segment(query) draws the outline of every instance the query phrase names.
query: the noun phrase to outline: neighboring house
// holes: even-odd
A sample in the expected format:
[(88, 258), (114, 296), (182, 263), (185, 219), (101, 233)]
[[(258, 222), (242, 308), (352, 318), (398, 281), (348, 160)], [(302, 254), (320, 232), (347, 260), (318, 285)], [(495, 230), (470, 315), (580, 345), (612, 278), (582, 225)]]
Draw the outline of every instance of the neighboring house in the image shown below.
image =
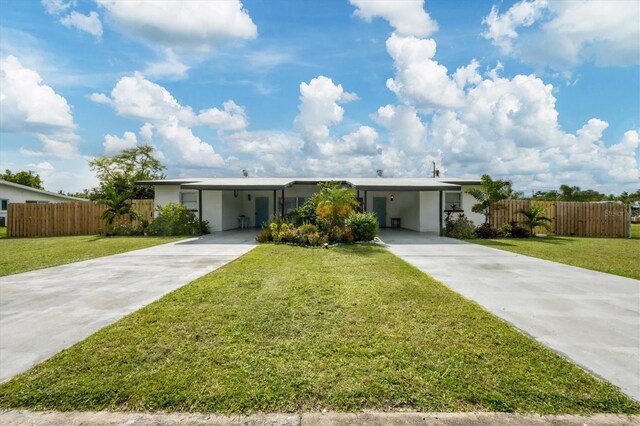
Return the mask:
[(221, 231), (238, 228), (247, 217), (249, 226), (259, 226), (273, 216), (291, 211), (299, 206), (316, 191), (318, 182), (337, 181), (356, 190), (358, 198), (366, 211), (375, 212), (382, 227), (398, 227), (421, 232), (439, 233), (443, 226), (445, 211), (452, 209), (461, 210), (476, 224), (484, 223), (484, 216), (470, 211), (476, 200), (464, 191), (466, 187), (480, 185), (480, 180), (436, 178), (256, 178), (245, 178), (207, 178), (151, 180), (138, 182), (155, 186), (155, 207), (174, 202), (181, 202), (196, 213), (201, 220), (208, 220), (211, 231)]
[(8, 219), (8, 207), (9, 203), (57, 203), (64, 202), (89, 201), (85, 199), (68, 196), (34, 188), (0, 179), (0, 226), (6, 226)]

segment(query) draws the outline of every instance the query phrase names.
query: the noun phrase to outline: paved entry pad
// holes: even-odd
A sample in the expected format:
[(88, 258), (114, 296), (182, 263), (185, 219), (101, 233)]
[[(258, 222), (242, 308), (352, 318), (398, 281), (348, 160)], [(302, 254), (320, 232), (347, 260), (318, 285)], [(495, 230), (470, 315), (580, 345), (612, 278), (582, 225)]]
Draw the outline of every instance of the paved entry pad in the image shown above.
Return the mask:
[(407, 231), (383, 231), (380, 236), (391, 252), (443, 283), (453, 290), (478, 303), (494, 314), (506, 320), (538, 341), (565, 356), (584, 368), (619, 387), (622, 391), (636, 400), (640, 400), (640, 281), (566, 265), (456, 240)]
[(46, 359), (128, 314), (135, 311), (183, 285), (222, 266), (255, 248), (255, 232), (246, 231), (229, 231), (129, 252), (0, 278), (0, 381), (4, 381)]

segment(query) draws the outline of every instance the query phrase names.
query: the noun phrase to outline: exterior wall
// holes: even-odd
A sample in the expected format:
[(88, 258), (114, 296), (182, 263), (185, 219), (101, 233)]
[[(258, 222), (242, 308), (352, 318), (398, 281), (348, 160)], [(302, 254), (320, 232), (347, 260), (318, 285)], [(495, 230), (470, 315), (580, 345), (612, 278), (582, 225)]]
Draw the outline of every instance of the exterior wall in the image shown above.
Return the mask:
[[(42, 202), (52, 203), (71, 202), (77, 202), (82, 200), (71, 199), (52, 194), (41, 193), (27, 189), (18, 188), (0, 183), (0, 200), (8, 200), (8, 203)], [(0, 217), (7, 218), (8, 210), (0, 210)]]
[[(417, 191), (367, 191), (367, 202), (366, 211), (373, 212), (373, 197), (384, 197), (387, 201), (387, 214), (385, 227), (391, 226), (391, 218), (400, 218), (402, 228), (416, 231), (420, 231), (420, 215), (421, 207), (418, 202), (419, 196)], [(364, 191), (360, 191), (359, 197), (364, 198)], [(391, 194), (394, 194), (394, 200), (390, 201)]]
[(241, 192), (243, 191), (238, 191), (237, 196), (234, 196), (234, 191), (221, 191), (222, 195), (222, 218), (221, 229), (224, 230), (234, 229), (238, 228), (238, 217), (244, 214), (245, 216), (250, 217), (250, 216), (244, 213), (244, 207), (243, 198)]
[(224, 230), (223, 223), (223, 191), (217, 190), (202, 190), (202, 219), (209, 221), (209, 228), (211, 232), (218, 232)]
[[(471, 211), (473, 205), (477, 203), (477, 201), (474, 197), (469, 194), (464, 193), (462, 199), (463, 209), (465, 212), (465, 214), (477, 227), (485, 222), (485, 216), (482, 214), (475, 213)], [(463, 187), (463, 192), (465, 188), (467, 188)]]
[(434, 233), (439, 234), (440, 230), (439, 219), (440, 221), (439, 210), (439, 191), (421, 191), (419, 196), (420, 212), (420, 232)]
[(154, 208), (159, 206), (163, 206), (172, 202), (180, 202), (180, 185), (156, 185), (154, 188)]

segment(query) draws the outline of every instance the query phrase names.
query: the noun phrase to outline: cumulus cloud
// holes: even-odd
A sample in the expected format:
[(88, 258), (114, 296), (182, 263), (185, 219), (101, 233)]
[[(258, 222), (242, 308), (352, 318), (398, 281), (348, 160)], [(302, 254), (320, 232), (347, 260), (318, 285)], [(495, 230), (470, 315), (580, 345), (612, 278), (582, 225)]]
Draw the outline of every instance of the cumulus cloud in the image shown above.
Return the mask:
[(67, 27), (73, 27), (77, 29), (88, 33), (99, 38), (102, 36), (103, 32), (102, 24), (97, 13), (93, 11), (86, 15), (73, 11), (68, 15), (60, 19), (60, 23)]
[(344, 114), (344, 110), (340, 104), (357, 99), (357, 95), (353, 93), (345, 92), (340, 84), (335, 85), (331, 78), (323, 76), (318, 76), (308, 83), (302, 82), (300, 85), (300, 98), (299, 113), (294, 122), (295, 126), (300, 132), (305, 139), (311, 142), (320, 141), (328, 138), (330, 133), (329, 127), (341, 122)]
[(436, 42), (432, 39), (421, 39), (411, 36), (403, 37), (393, 33), (386, 43), (387, 50), (394, 61), (396, 76), (387, 80), (387, 87), (399, 97), (405, 99), (410, 99), (417, 107), (427, 110), (431, 108), (442, 108), (461, 107), (464, 101), (463, 93), (458, 85), (448, 74), (448, 69), (433, 59), (436, 53)]
[[(535, 185), (548, 187), (573, 182), (598, 188), (611, 188), (617, 185), (637, 185), (640, 174), (637, 160), (639, 143), (637, 130), (629, 130), (618, 143), (607, 143), (605, 138), (608, 122), (594, 117), (573, 133), (562, 129), (559, 124), (553, 87), (534, 74), (503, 77), (504, 67), (500, 63), (483, 76), (479, 73), (480, 63), (475, 59), (451, 73), (446, 67), (435, 60), (436, 40), (393, 33), (386, 42), (387, 50), (394, 62), (395, 76), (387, 81), (387, 87), (397, 96), (397, 105), (381, 106), (371, 118), (387, 131), (382, 135), (389, 142), (378, 147), (379, 155), (367, 157), (370, 165), (385, 169), (385, 175), (426, 175), (433, 159), (448, 176), (476, 177), (484, 173), (505, 177), (524, 187)], [(514, 53), (521, 39), (516, 29), (531, 25), (545, 18), (547, 12), (589, 10), (595, 7), (579, 2), (563, 2), (561, 6), (543, 1), (520, 2), (509, 14), (501, 15), (495, 10), (485, 22), (493, 26), (491, 36), (502, 43), (513, 43)], [(593, 22), (575, 24), (591, 28)], [(557, 13), (554, 23), (564, 14)]]
[[(222, 109), (213, 107), (196, 112), (189, 106), (180, 104), (171, 93), (162, 86), (147, 79), (141, 73), (137, 72), (130, 76), (122, 77), (116, 84), (109, 96), (99, 93), (92, 94), (90, 98), (95, 102), (112, 105), (118, 115), (142, 121), (144, 124), (140, 130), (140, 136), (145, 143), (155, 140), (160, 144), (159, 148), (172, 154), (171, 158), (178, 164), (185, 167), (192, 166), (220, 166), (225, 162), (211, 145), (193, 133), (192, 127), (205, 126), (218, 131), (234, 130), (243, 130), (248, 124), (244, 108), (231, 101), (223, 103)], [(105, 138), (105, 150), (115, 150), (125, 145), (135, 145), (136, 135), (128, 131), (122, 139), (108, 134)]]
[[(638, 23), (640, 16), (640, 3), (635, 1), (587, 0), (565, 1), (539, 0), (522, 0), (500, 15), (495, 5), (483, 21), (487, 28), (482, 35), (500, 48), (502, 54), (509, 54), (529, 63), (559, 69), (571, 68), (591, 60), (601, 66), (628, 66), (640, 64), (640, 27)], [(532, 27), (522, 35), (522, 27)]]
[(24, 67), (15, 56), (0, 57), (0, 129), (4, 132), (34, 134), (42, 143), (43, 150), (35, 151), (24, 148), (23, 150), (33, 155), (44, 155), (68, 158), (77, 154), (77, 143), (79, 139), (75, 132), (75, 125), (72, 115), (71, 108), (64, 97), (55, 92), (52, 88), (44, 83), (37, 71)]
[(116, 27), (154, 47), (169, 48), (181, 51), (207, 52), (212, 50), (225, 41), (232, 39), (251, 39), (257, 37), (257, 28), (239, 0), (216, 2), (201, 0), (187, 1), (167, 0), (160, 2), (152, 2), (141, 0), (118, 1), (114, 0), (97, 0), (98, 4), (103, 8)]
[(362, 126), (354, 132), (343, 135), (336, 141), (325, 141), (318, 144), (319, 151), (321, 155), (332, 157), (343, 155), (378, 155), (376, 143), (378, 136), (376, 130), (369, 126)]
[(114, 155), (119, 153), (126, 149), (134, 148), (137, 144), (137, 138), (134, 132), (124, 132), (123, 137), (119, 137), (114, 135), (109, 134), (105, 135), (103, 144), (104, 150), (105, 155)]
[(75, 7), (76, 3), (75, 0), (70, 1), (58, 0), (43, 0), (41, 2), (49, 14), (56, 15), (66, 11), (70, 8)]
[(377, 16), (387, 20), (397, 33), (406, 36), (411, 35), (421, 37), (425, 37), (435, 33), (438, 29), (438, 25), (429, 15), (423, 6), (424, 0), (406, 0), (402, 1), (394, 0), (379, 0), (375, 1), (365, 0), (350, 0), (350, 3), (356, 7), (354, 14), (368, 22)]

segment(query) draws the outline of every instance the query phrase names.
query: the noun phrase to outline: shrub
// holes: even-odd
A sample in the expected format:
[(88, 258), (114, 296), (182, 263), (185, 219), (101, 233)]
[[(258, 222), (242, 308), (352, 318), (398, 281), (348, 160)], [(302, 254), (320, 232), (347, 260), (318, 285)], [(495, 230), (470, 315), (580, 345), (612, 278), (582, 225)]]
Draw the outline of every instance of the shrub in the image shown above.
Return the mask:
[(450, 214), (446, 221), (446, 235), (449, 237), (461, 239), (469, 239), (474, 238), (475, 227), (472, 221), (467, 218), (463, 213), (459, 213), (457, 218), (451, 218)]
[(369, 212), (363, 213), (359, 213), (355, 212), (348, 216), (345, 222), (346, 228), (351, 231), (354, 241), (372, 241), (378, 234), (378, 221), (374, 213)]
[(200, 223), (194, 212), (189, 210), (182, 203), (170, 203), (164, 206), (160, 206), (156, 209), (157, 216), (146, 229), (148, 235), (164, 236), (179, 235), (198, 235), (201, 233), (209, 233), (208, 221), (204, 221)]
[(269, 224), (272, 241), (277, 242), (284, 242), (291, 237), (290, 232), (294, 228), (292, 224), (283, 221), (279, 219), (277, 219)]
[(266, 225), (263, 225), (256, 237), (256, 241), (260, 243), (264, 243), (272, 241), (272, 236), (270, 226)]
[(139, 225), (135, 225), (128, 223), (121, 223), (116, 225), (112, 225), (109, 235), (116, 236), (136, 236), (143, 235), (144, 231), (143, 227)]
[(306, 238), (307, 244), (310, 246), (317, 246), (321, 245), (321, 241), (322, 241), (321, 235), (317, 232), (312, 232), (308, 234), (307, 233)]
[(516, 238), (527, 238), (531, 235), (529, 230), (525, 227), (515, 222), (511, 222), (511, 237)]
[(317, 233), (319, 228), (315, 225), (310, 223), (305, 223), (299, 227), (300, 232), (304, 235), (307, 235), (313, 233)]
[(474, 233), (476, 237), (485, 239), (496, 238), (500, 235), (497, 229), (491, 227), (489, 223), (483, 223), (483, 224), (479, 226), (475, 229)]

